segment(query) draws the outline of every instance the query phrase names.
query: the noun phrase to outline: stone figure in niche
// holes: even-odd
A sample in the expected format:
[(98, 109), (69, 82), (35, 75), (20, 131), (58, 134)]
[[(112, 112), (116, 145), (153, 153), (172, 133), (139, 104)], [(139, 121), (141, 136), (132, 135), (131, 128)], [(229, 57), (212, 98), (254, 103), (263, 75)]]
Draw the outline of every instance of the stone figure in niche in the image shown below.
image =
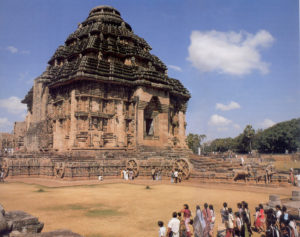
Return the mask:
[(155, 69), (154, 65), (153, 67), (151, 60), (150, 62), (149, 60), (148, 65), (149, 70), (154, 71)]
[(98, 60), (102, 60), (103, 59), (103, 55), (101, 51), (99, 51), (98, 56)]

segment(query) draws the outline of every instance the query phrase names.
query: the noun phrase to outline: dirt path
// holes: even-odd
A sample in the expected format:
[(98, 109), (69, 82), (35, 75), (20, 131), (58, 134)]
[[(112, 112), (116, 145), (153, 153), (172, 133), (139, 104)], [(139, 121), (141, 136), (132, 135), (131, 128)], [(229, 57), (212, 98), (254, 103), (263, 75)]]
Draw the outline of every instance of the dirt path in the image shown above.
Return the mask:
[[(34, 184), (43, 186), (48, 187), (66, 187), (77, 186), (90, 185), (113, 184), (118, 184), (122, 183), (153, 186), (154, 185), (160, 185), (164, 184), (166, 185), (171, 184), (170, 180), (164, 179), (160, 181), (155, 181), (147, 179), (124, 180), (119, 178), (106, 179), (102, 181), (94, 180), (63, 180), (57, 179), (35, 178), (19, 178), (14, 178), (6, 179), (6, 182), (18, 182), (30, 184)], [(293, 190), (300, 190), (300, 188), (294, 187), (290, 185), (265, 185), (261, 184), (257, 185), (253, 184), (233, 183), (226, 183), (206, 182), (198, 180), (192, 180), (188, 181), (185, 181), (181, 183), (173, 184), (172, 185), (180, 186), (197, 187), (208, 189), (219, 189), (226, 190), (245, 191), (250, 192), (270, 194), (287, 195), (291, 195)]]

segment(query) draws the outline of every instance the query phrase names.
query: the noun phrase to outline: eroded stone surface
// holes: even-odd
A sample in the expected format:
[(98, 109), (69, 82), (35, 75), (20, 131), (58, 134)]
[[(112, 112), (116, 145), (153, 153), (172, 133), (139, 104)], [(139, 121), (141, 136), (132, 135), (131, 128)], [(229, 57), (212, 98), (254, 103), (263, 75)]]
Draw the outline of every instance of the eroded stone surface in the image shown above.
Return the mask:
[(44, 73), (34, 81), (34, 85), (23, 101), (28, 106), (28, 114), (26, 118), (25, 150), (30, 151), (52, 150), (60, 152), (82, 150), (120, 149), (137, 148), (142, 146), (155, 147), (186, 147), (185, 140), (185, 113), (190, 95), (188, 91), (179, 80), (168, 77), (167, 68), (161, 60), (150, 52), (151, 48), (146, 41), (133, 33), (131, 26), (122, 19), (120, 14), (116, 9), (106, 6), (102, 6), (92, 9), (87, 19), (79, 25), (77, 30), (68, 37), (64, 45), (58, 47), (55, 53), (49, 61), (49, 65)]
[(69, 230), (56, 230), (54, 231), (48, 232), (36, 234), (13, 234), (8, 237), (82, 237), (82, 236)]

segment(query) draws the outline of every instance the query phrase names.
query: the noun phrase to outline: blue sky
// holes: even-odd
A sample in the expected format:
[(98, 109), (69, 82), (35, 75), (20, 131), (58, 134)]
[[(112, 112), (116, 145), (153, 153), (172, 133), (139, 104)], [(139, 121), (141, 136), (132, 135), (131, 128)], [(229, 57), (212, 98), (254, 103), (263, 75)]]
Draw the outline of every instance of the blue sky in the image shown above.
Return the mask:
[(13, 122), (23, 120), (26, 110), (19, 102), (31, 87), (34, 79), (44, 71), (48, 61), (59, 45), (63, 44), (68, 35), (77, 28), (77, 24), (85, 20), (90, 10), (97, 5), (111, 5), (120, 11), (123, 19), (131, 25), (135, 33), (146, 40), (153, 48), (152, 53), (158, 56), (168, 67), (169, 76), (180, 79), (192, 94), (187, 113), (187, 132), (206, 134), (209, 138), (237, 136), (248, 123), (255, 128), (265, 128), (275, 123), (300, 116), (299, 47), (299, 8), (297, 0), (262, 0), (258, 1), (248, 0), (180, 0), (132, 0), (128, 1), (120, 0), (109, 1), (91, 0), (0, 0), (0, 131), (11, 131)]

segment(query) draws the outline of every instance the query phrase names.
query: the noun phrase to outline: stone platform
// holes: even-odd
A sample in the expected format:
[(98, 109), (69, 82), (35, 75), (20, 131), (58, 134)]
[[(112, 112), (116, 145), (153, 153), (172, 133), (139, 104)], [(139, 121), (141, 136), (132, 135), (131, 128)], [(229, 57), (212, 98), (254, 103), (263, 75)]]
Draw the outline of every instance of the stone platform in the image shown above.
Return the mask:
[[(133, 171), (135, 177), (144, 177), (151, 176), (151, 172), (153, 168), (164, 177), (170, 177), (172, 170), (176, 169), (180, 171), (183, 179), (194, 179), (206, 181), (220, 182), (221, 183), (232, 182), (236, 171), (245, 171), (247, 167), (251, 167), (251, 173), (246, 182), (252, 182), (264, 183), (264, 177), (266, 168), (271, 164), (265, 163), (259, 163), (255, 160), (246, 160), (245, 165), (242, 167), (239, 159), (226, 159), (193, 155), (188, 149), (145, 149), (140, 151), (129, 150), (125, 151), (117, 150), (91, 152), (85, 151), (77, 151), (74, 153), (63, 154), (53, 153), (19, 153), (9, 157), (0, 157), (0, 161), (5, 171), (5, 175), (11, 178), (18, 177), (32, 177), (51, 178), (69, 180), (79, 180), (98, 179), (98, 176), (103, 176), (107, 178), (121, 177), (121, 170), (127, 169)], [(288, 179), (286, 175), (276, 173), (272, 175), (272, 183), (277, 184), (279, 183), (286, 184)], [(260, 173), (261, 180), (256, 179)], [(245, 181), (236, 181), (240, 183)]]

